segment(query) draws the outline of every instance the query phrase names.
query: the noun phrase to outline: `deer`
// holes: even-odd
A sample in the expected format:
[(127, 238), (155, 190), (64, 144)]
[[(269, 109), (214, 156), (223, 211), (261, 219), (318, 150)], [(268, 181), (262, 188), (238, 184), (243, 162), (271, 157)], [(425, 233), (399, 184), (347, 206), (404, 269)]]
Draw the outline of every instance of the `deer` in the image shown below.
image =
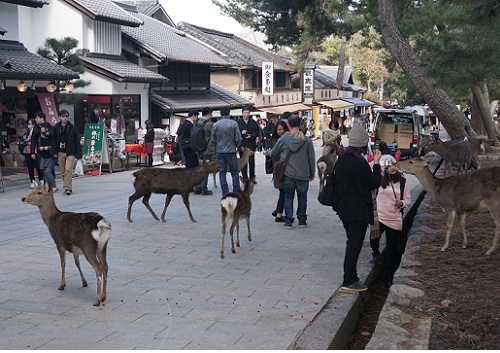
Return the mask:
[(107, 247), (111, 231), (111, 225), (104, 217), (95, 212), (77, 213), (60, 211), (57, 207), (53, 196), (54, 178), (50, 172), (45, 172), (46, 186), (39, 185), (29, 194), (21, 198), (22, 203), (38, 206), (42, 219), (46, 225), (59, 253), (62, 273), (59, 290), (64, 290), (66, 286), (65, 277), (66, 252), (73, 253), (76, 266), (80, 274), (83, 287), (87, 287), (88, 285), (80, 266), (79, 255), (83, 255), (95, 270), (97, 282), (97, 297), (93, 305), (98, 306), (105, 301), (106, 297), (108, 266), (106, 259)]
[(250, 197), (254, 189), (254, 185), (252, 181), (248, 179), (241, 179), (243, 184), (243, 190), (226, 194), (221, 200), (222, 228), (222, 244), (220, 253), (220, 257), (224, 259), (224, 239), (227, 225), (230, 219), (232, 219), (229, 232), (231, 241), (231, 253), (236, 253), (234, 245), (233, 232), (236, 226), (236, 233), (237, 237), (236, 246), (240, 248), (239, 233), (239, 223), (240, 219), (246, 219), (248, 231), (248, 240), (251, 241), (250, 219), (251, 209), (252, 206)]
[(322, 156), (318, 158), (317, 162), (317, 166), (319, 181), (319, 192), (321, 192), (324, 186), (327, 177), (332, 171), (335, 165), (337, 158), (336, 149), (333, 149), (332, 152)]
[(203, 161), (199, 166), (192, 169), (178, 168), (145, 168), (134, 172), (130, 177), (136, 192), (129, 197), (127, 217), (128, 221), (132, 223), (131, 214), (132, 206), (135, 201), (142, 197), (142, 201), (155, 220), (159, 221), (159, 219), (148, 203), (152, 193), (166, 194), (165, 206), (161, 215), (161, 220), (165, 223), (165, 214), (173, 196), (177, 194), (181, 195), (191, 221), (196, 222), (191, 213), (189, 201), (189, 194), (193, 189), (197, 185), (209, 174), (218, 172), (220, 168), (219, 164), (214, 161)]
[[(256, 153), (250, 149), (246, 147), (242, 148), (242, 152), (241, 156), (237, 159), (238, 165), (238, 170), (241, 171), (248, 162), (250, 156), (254, 155)], [(212, 172), (214, 184), (214, 188), (217, 188), (216, 176), (217, 172), (214, 172), (213, 174)], [(226, 172), (230, 172), (229, 167), (230, 166), (226, 166)], [(216, 157), (213, 158), (216, 159)]]
[(437, 202), (444, 211), (446, 216), (447, 230), (445, 244), (440, 251), (446, 251), (449, 246), (449, 240), (456, 213), (458, 216), (463, 235), (463, 243), (462, 248), (467, 248), (467, 239), (465, 225), (466, 213), (478, 213), (488, 211), (492, 217), (496, 227), (492, 245), (487, 251), (485, 255), (491, 255), (495, 249), (500, 235), (500, 166), (479, 169), (465, 174), (439, 179), (432, 174), (428, 167), (428, 162), (417, 157), (396, 163), (397, 167), (404, 172), (415, 175), (424, 188)]
[(452, 165), (457, 166), (457, 176), (462, 169), (465, 172), (473, 168), (477, 170), (480, 166), (480, 162), (478, 156), (479, 154), (483, 154), (485, 150), (484, 145), (481, 139), (463, 139), (446, 141), (444, 142), (438, 138), (431, 138), (426, 136), (424, 139), (424, 145), (427, 143), (425, 148), (427, 152), (434, 152), (441, 156), (446, 161), (445, 176), (448, 174), (451, 175)]

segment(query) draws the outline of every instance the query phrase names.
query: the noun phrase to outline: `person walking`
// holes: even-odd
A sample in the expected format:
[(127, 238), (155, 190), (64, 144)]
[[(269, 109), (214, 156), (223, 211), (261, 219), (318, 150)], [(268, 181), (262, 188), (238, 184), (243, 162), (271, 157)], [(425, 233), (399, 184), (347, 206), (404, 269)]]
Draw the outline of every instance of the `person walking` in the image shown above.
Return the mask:
[[(275, 222), (285, 222), (283, 215), (285, 194), (283, 182), (279, 182), (273, 178), (274, 187), (279, 190), (279, 195), (276, 207), (272, 214), (275, 218)], [(276, 144), (280, 137), (284, 135), (285, 133), (289, 131), (287, 124), (282, 121), (275, 124), (275, 128), (269, 141), (269, 149), (272, 149)], [(273, 163), (279, 162), (278, 160), (274, 160)], [(271, 158), (270, 156), (265, 158)]]
[(64, 192), (67, 196), (72, 194), (72, 175), (76, 160), (82, 158), (82, 151), (79, 133), (77, 127), (68, 121), (69, 113), (67, 110), (61, 110), (59, 113), (60, 122), (54, 126), (54, 130), (55, 152), (58, 162), (61, 174), (63, 178), (63, 184)]
[[(54, 174), (56, 155), (56, 142), (54, 136), (54, 130), (52, 126), (47, 122), (43, 122), (40, 126), (40, 133), (38, 145), (38, 153), (40, 157), (40, 170), (43, 176), (47, 172)], [(58, 188), (54, 185), (52, 188), (52, 192), (57, 192)], [(44, 176), (45, 183), (47, 181)]]
[[(410, 189), (405, 179), (395, 166), (396, 160), (393, 158), (384, 158), (384, 154), (380, 162), (384, 169), (381, 184), (376, 197), (379, 228), (380, 234), (385, 233), (386, 237), (386, 250), (382, 274), (382, 282), (388, 287), (392, 286), (394, 274), (400, 265), (402, 255), (404, 251), (404, 245), (402, 215), (402, 210), (411, 204), (411, 198)], [(372, 249), (373, 260), (376, 260), (380, 254), (380, 237), (370, 238), (370, 245)]]
[(149, 119), (145, 121), (146, 131), (144, 138), (145, 152), (148, 156), (148, 167), (152, 167), (153, 165), (153, 158), (154, 142), (154, 138), (155, 134), (153, 122)]
[[(30, 118), (28, 121), (28, 125), (27, 129), (22, 138), (25, 142), (25, 146), (21, 152), (25, 158), (31, 183), (30, 185), (30, 189), (34, 189), (43, 179), (41, 169), (40, 171), (38, 160), (35, 152), (32, 153), (32, 140), (34, 137), (33, 131), (37, 125), (34, 118)], [(38, 179), (38, 184), (35, 180), (35, 170), (36, 168)]]
[(186, 161), (184, 152), (182, 147), (180, 143), (180, 131), (182, 126), (185, 122), (186, 121), (186, 117), (181, 117), (180, 119), (179, 126), (176, 132), (176, 148), (179, 150), (181, 159), (174, 165), (185, 165)]
[[(34, 127), (32, 132), (31, 147), (31, 158), (36, 160), (39, 167), (40, 165), (39, 143), (41, 132), (41, 124), (45, 122), (46, 118), (45, 114), (41, 111), (37, 111), (34, 118), (36, 123)], [(38, 176), (41, 181), (44, 179), (44, 175), (43, 174)], [(55, 174), (54, 177), (55, 180)]]
[(217, 161), (221, 168), (219, 172), (219, 179), (223, 196), (230, 192), (226, 178), (226, 168), (229, 167), (230, 172), (232, 179), (232, 184), (233, 192), (240, 191), (239, 171), (236, 153), (242, 141), (242, 135), (237, 122), (230, 117), (230, 107), (223, 107), (220, 111), (221, 119), (214, 124), (212, 130), (210, 145), (214, 147), (217, 158)]
[(197, 123), (199, 114), (197, 110), (192, 110), (188, 112), (188, 117), (185, 121), (180, 128), (179, 133), (179, 142), (182, 149), (184, 153), (185, 159), (185, 165), (186, 169), (193, 169), (199, 165), (198, 158), (195, 151), (191, 147), (189, 143), (191, 134), (191, 130), (193, 126)]
[(288, 124), (290, 127), (290, 131), (284, 134), (278, 141), (272, 150), (266, 153), (275, 160), (284, 160), (290, 152), (290, 156), (284, 173), (283, 185), (285, 194), (284, 199), (285, 222), (284, 227), (288, 229), (292, 229), (294, 220), (293, 215), (293, 205), (295, 193), (296, 193), (298, 202), (296, 215), (298, 220), (298, 227), (302, 228), (307, 226), (307, 194), (309, 187), (309, 182), (314, 181), (316, 162), (314, 147), (311, 138), (307, 137), (299, 130), (300, 124), (300, 119), (298, 115), (292, 114), (288, 119)]
[[(249, 148), (251, 151), (255, 152), (257, 147), (256, 140), (259, 135), (259, 127), (256, 121), (250, 116), (250, 112), (251, 108), (247, 106), (242, 109), (242, 117), (238, 121), (238, 125), (241, 132), (242, 140), (239, 150), (240, 156), (243, 154), (243, 148)], [(257, 184), (255, 177), (255, 153), (248, 158), (248, 163), (241, 169), (242, 176), (244, 179), (248, 179), (252, 180), (254, 184)]]
[[(203, 161), (208, 161), (212, 160), (215, 154), (215, 146), (211, 145), (210, 144), (211, 135), (215, 119), (212, 117), (213, 111), (210, 107), (206, 107), (202, 109), (202, 115), (197, 124), (203, 129), (207, 146), (205, 150), (198, 154), (198, 158)], [(211, 195), (214, 193), (208, 189), (208, 181), (209, 177), (207, 173), (207, 175), (201, 183), (196, 189), (195, 187), (195, 193), (203, 195)]]
[(357, 273), (357, 263), (368, 225), (374, 223), (374, 216), (372, 190), (380, 187), (381, 179), (380, 164), (381, 152), (377, 149), (374, 154), (374, 160), (373, 171), (364, 155), (368, 153), (369, 136), (366, 130), (360, 123), (355, 121), (350, 132), (349, 145), (344, 153), (337, 159), (336, 166), (334, 207), (345, 228), (347, 237), (347, 243), (344, 261), (344, 273), (342, 285), (343, 290), (364, 291), (368, 288), (360, 282)]

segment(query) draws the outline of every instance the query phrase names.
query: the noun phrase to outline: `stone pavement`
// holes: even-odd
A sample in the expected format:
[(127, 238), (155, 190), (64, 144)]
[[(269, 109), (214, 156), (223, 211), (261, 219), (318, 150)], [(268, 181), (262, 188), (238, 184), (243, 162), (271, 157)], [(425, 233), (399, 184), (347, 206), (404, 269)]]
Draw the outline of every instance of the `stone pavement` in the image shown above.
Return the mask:
[[(264, 175), (264, 155), (256, 153), (257, 184), (252, 195), (253, 205), (251, 224), (253, 242), (246, 239), (246, 225), (241, 227), (241, 246), (234, 255), (229, 251), (229, 239), (226, 235), (226, 259), (219, 258), (221, 237), (220, 208), (220, 188), (214, 189), (214, 196), (190, 195), (191, 209), (198, 223), (191, 223), (180, 196), (175, 196), (167, 212), (166, 223), (155, 221), (139, 199), (135, 202), (132, 212), (133, 224), (126, 221), (127, 200), (134, 190), (129, 178), (133, 171), (74, 178), (74, 195), (55, 194), (56, 204), (63, 211), (96, 211), (106, 217), (113, 227), (108, 247), (109, 271), (107, 301), (99, 307), (92, 307), (95, 296), (95, 276), (90, 265), (82, 259), (82, 269), (89, 283), (88, 288), (83, 288), (71, 255), (67, 257), (65, 291), (58, 291), (60, 270), (58, 254), (36, 207), (23, 204), (19, 199), (30, 192), (27, 184), (0, 193), (1, 216), (0, 222), (0, 349), (285, 349), (292, 348), (325, 309), (335, 312), (342, 309), (330, 300), (340, 293), (343, 305), (351, 306), (361, 295), (340, 291), (345, 243), (345, 233), (340, 221), (333, 211), (317, 202), (318, 178), (310, 186), (308, 208), (308, 228), (287, 230), (271, 216), (277, 200), (277, 191), (273, 188), (270, 175)], [(332, 328), (343, 324), (331, 318), (323, 322), (312, 340), (303, 339), (300, 348), (312, 348), (318, 340), (331, 341)], [(367, 239), (358, 264), (359, 274), (363, 281), (371, 271), (369, 243)], [(165, 195), (152, 194), (150, 204), (157, 214), (161, 214)], [(317, 140), (314, 145), (319, 158), (321, 141)], [(413, 188), (419, 183), (410, 177), (410, 184)]]

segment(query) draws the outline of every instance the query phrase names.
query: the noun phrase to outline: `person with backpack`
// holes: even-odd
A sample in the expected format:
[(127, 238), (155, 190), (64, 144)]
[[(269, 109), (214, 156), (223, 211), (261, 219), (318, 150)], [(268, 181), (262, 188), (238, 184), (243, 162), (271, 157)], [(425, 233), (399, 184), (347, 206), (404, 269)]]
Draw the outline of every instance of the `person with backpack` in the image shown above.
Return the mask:
[[(380, 164), (384, 169), (381, 183), (376, 198), (378, 219), (380, 234), (385, 232), (386, 238), (386, 251), (384, 261), (382, 276), (382, 282), (389, 288), (392, 284), (394, 275), (400, 264), (405, 245), (403, 233), (403, 226), (402, 217), (403, 209), (411, 204), (411, 198), (410, 189), (402, 173), (398, 171), (395, 165), (396, 161), (391, 155), (384, 154), (380, 160)], [(375, 238), (370, 238), (370, 245), (372, 249), (373, 262), (375, 263), (380, 254), (379, 246), (380, 240), (380, 236)]]
[[(215, 147), (209, 144), (211, 137), (212, 128), (215, 122), (212, 117), (213, 110), (208, 107), (202, 108), (202, 115), (201, 117), (191, 131), (191, 135), (190, 139), (191, 145), (197, 153), (199, 159), (203, 161), (208, 161), (212, 160), (215, 154)], [(208, 189), (208, 174), (201, 183), (201, 184), (193, 189), (196, 194), (207, 195), (213, 195), (212, 191)]]
[(199, 114), (197, 110), (192, 110), (188, 112), (188, 117), (186, 120), (181, 126), (179, 130), (179, 142), (183, 152), (185, 156), (185, 165), (186, 169), (193, 169), (199, 165), (198, 158), (195, 151), (191, 145), (191, 131), (198, 120), (198, 114)]

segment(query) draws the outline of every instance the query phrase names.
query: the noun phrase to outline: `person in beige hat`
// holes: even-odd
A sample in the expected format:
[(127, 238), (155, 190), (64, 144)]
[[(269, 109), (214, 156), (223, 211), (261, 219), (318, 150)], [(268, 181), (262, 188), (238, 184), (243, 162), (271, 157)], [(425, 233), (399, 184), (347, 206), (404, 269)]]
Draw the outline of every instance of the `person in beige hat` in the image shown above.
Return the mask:
[(349, 137), (349, 146), (343, 154), (337, 159), (336, 168), (334, 209), (343, 223), (347, 237), (347, 243), (344, 264), (344, 273), (342, 289), (353, 291), (364, 291), (368, 288), (360, 282), (356, 268), (358, 259), (363, 243), (368, 225), (374, 223), (373, 202), (371, 190), (380, 188), (381, 178), (380, 163), (381, 153), (378, 149), (374, 154), (374, 165), (372, 170), (364, 155), (368, 153), (369, 136), (365, 127), (357, 120), (353, 120), (353, 125)]

